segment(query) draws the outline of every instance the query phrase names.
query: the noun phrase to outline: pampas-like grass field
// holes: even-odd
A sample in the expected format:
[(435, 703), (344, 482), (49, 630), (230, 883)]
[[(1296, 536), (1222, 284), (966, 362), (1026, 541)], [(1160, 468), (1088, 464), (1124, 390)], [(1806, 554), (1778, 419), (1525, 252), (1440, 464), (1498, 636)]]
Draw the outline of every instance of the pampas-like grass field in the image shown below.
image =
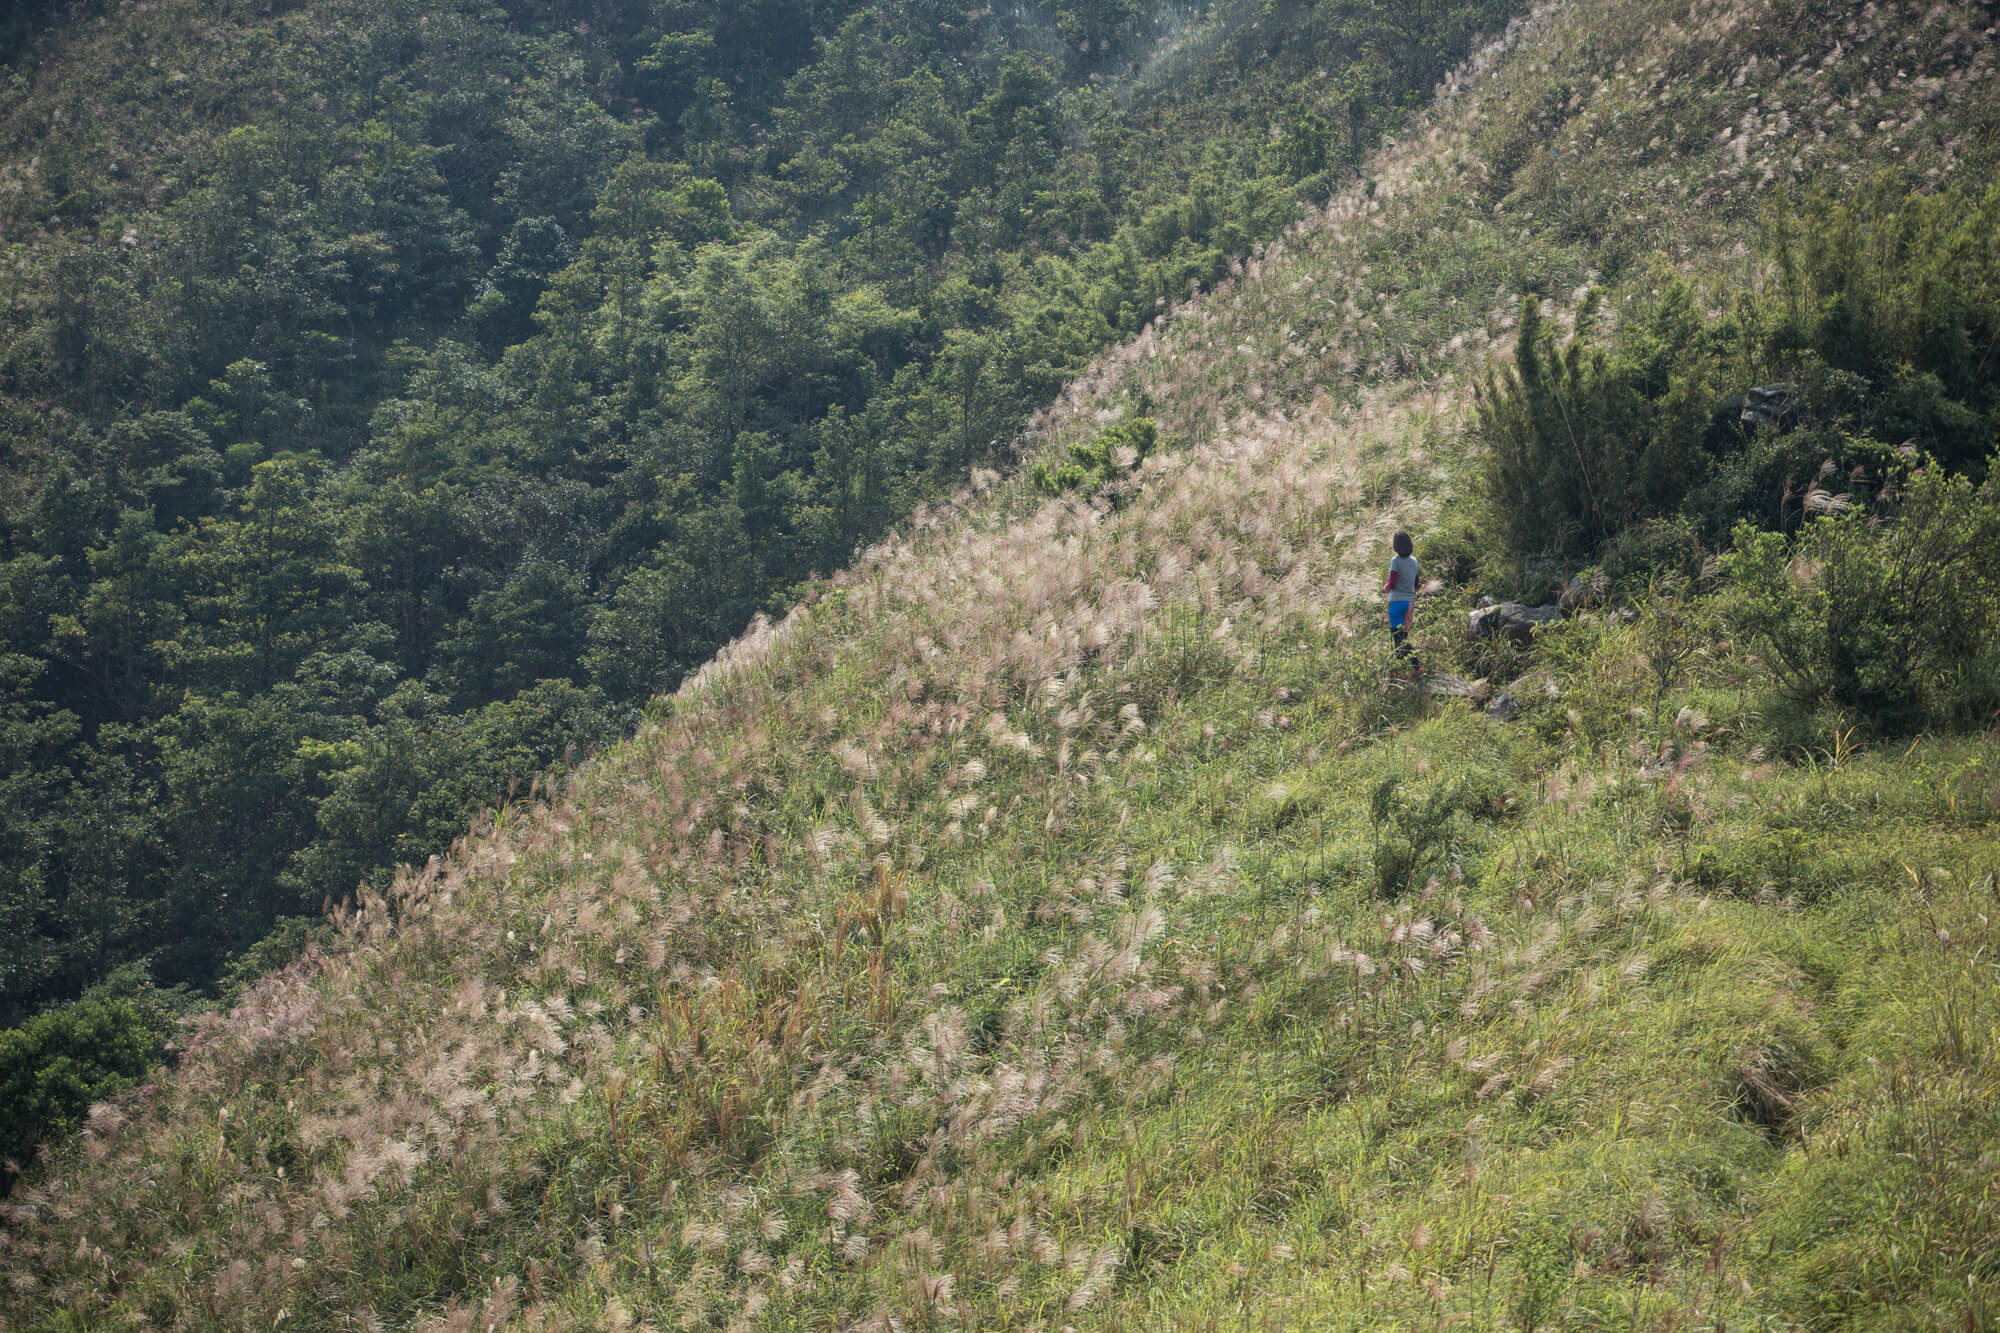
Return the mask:
[[(1991, 170), (2000, 97), (1991, 7), (1794, 0), (1575, 0), (1538, 9), (1439, 89), (1436, 104), (1350, 188), (1101, 363), (1037, 421), (1018, 475), (982, 473), (773, 623), (758, 623), (613, 750), (482, 821), (444, 858), (339, 912), (339, 936), (185, 1034), (177, 1064), (91, 1120), (0, 1208), (0, 1326), (16, 1330), (207, 1329), (1978, 1329), (2000, 1322), (2000, 760), (1990, 731), (1873, 742), (1842, 719), (1791, 709), (1700, 588), (1676, 603), (1686, 650), (1658, 651), (1659, 616), (1588, 609), (1507, 661), (1466, 646), (1450, 593), (1418, 621), (1418, 646), (1468, 679), (1469, 698), (1389, 687), (1377, 589), (1395, 527), (1423, 532), (1474, 500), (1473, 384), (1507, 354), (1524, 284), (1563, 319), (1596, 286), (1614, 318), (1676, 274), (1725, 299), (1769, 284), (1755, 241), (1769, 200), (1894, 168), (1921, 184)], [(1159, 421), (1163, 447), (1099, 496), (1049, 499), (1024, 483), (1028, 464), (1141, 411)], [(1506, 688), (1522, 711), (1503, 723), (1479, 705)]]

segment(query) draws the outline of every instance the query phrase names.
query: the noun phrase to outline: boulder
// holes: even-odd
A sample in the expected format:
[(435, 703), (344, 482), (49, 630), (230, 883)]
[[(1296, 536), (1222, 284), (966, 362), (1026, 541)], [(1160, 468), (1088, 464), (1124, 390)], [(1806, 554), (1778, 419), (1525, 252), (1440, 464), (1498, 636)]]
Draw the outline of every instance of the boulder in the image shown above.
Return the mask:
[(1763, 427), (1787, 434), (1800, 423), (1800, 398), (1793, 385), (1775, 383), (1751, 388), (1719, 400), (1704, 437), (1704, 447), (1711, 454), (1723, 453), (1740, 447), (1750, 432)]
[(1500, 636), (1522, 644), (1531, 640), (1535, 626), (1560, 620), (1563, 615), (1561, 605), (1553, 603), (1530, 607), (1518, 602), (1507, 601), (1476, 609), (1469, 614), (1469, 630), (1475, 638)]
[(1485, 685), (1484, 680), (1473, 682), (1455, 674), (1447, 672), (1431, 671), (1422, 677), (1425, 693), (1436, 696), (1470, 698)]
[(1593, 604), (1605, 594), (1609, 587), (1609, 577), (1601, 570), (1591, 572), (1587, 578), (1581, 575), (1564, 581), (1558, 604), (1565, 614)]
[(1519, 715), (1521, 708), (1514, 695), (1510, 693), (1503, 693), (1492, 701), (1485, 710), (1487, 716), (1503, 722), (1511, 721)]
[(1743, 396), (1739, 419), (1742, 424), (1753, 427), (1766, 427), (1788, 432), (1797, 424), (1798, 416), (1797, 394), (1789, 384), (1773, 384), (1749, 389)]

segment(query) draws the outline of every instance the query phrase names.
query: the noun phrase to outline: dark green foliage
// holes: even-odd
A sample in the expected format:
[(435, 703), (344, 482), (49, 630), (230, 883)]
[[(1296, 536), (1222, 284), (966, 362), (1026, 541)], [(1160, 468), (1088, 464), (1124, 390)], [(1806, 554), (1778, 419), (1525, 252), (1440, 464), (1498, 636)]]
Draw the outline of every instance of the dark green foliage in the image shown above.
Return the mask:
[(1369, 811), (1376, 835), (1373, 891), (1383, 897), (1394, 897), (1413, 887), (1420, 876), (1443, 871), (1456, 851), (1454, 826), (1461, 814), (1475, 821), (1493, 821), (1504, 817), (1514, 808), (1515, 798), (1493, 774), (1475, 768), (1453, 779), (1436, 781), (1420, 794), (1414, 793), (1399, 775), (1391, 775), (1378, 782), (1370, 793)]
[[(0, 1030), (0, 1162), (27, 1163), (43, 1138), (79, 1122), (90, 1106), (132, 1085), (167, 1052), (169, 1040), (189, 1006), (186, 995), (155, 989), (140, 971), (128, 968), (81, 998), (28, 1019), (18, 1027)], [(12, 1186), (12, 1172), (0, 1167), (0, 1188)]]
[[(1491, 448), (1487, 481), (1499, 539), (1516, 558), (1548, 553), (1573, 564), (1598, 556), (1634, 564), (1667, 530), (1627, 539), (1627, 530), (1657, 521), (1685, 521), (1708, 546), (1720, 545), (1740, 518), (1765, 528), (1788, 529), (1830, 505), (1869, 505), (1914, 451), (1926, 453), (1947, 469), (1980, 478), (2000, 437), (2000, 185), (1975, 198), (1959, 190), (1925, 196), (1886, 176), (1847, 201), (1822, 200), (1797, 213), (1776, 211), (1766, 247), (1781, 274), (1778, 289), (1761, 302), (1742, 298), (1721, 318), (1706, 317), (1686, 284), (1669, 281), (1651, 312), (1625, 321), (1610, 348), (1594, 346), (1594, 304), (1586, 301), (1572, 339), (1559, 345), (1533, 296), (1525, 298), (1515, 366), (1488, 380), (1478, 404), (1481, 430)], [(1743, 391), (1770, 382), (1785, 385), (1794, 400), (1797, 429), (1743, 425), (1737, 418)]]
[(1700, 526), (1693, 520), (1679, 514), (1638, 520), (1618, 533), (1600, 552), (1600, 562), (1608, 593), (1628, 593), (1648, 588), (1662, 580), (1692, 581), (1702, 573), (1707, 557)]
[(334, 933), (332, 923), (322, 918), (297, 916), (279, 918), (263, 938), (230, 959), (218, 979), (217, 990), (226, 1004), (259, 978), (285, 967), (307, 954), (309, 950), (330, 940)]
[(1990, 722), (2000, 707), (2000, 565), (2000, 496), (1991, 480), (1981, 487), (1932, 467), (1914, 479), (1901, 497), (1872, 515), (1856, 509), (1814, 520), (1794, 538), (1741, 525), (1723, 565), (1734, 586), (1733, 616), (1787, 692), (1806, 703), (1830, 702), (1886, 729)]
[(1826, 203), (1795, 218), (1779, 213), (1772, 240), (1784, 279), (1785, 315), (1767, 335), (1773, 351), (1815, 358), (1836, 374), (1855, 377), (1852, 392), (1860, 400), (1857, 427), (1880, 441), (1908, 441), (1952, 470), (1982, 475), (2000, 436), (2000, 183), (1976, 197), (1958, 189), (1932, 195), (1905, 191), (1900, 180), (1885, 174), (1850, 198)]
[(1141, 417), (1107, 427), (1093, 440), (1069, 446), (1068, 459), (1052, 470), (1047, 464), (1038, 464), (1032, 469), (1031, 480), (1037, 488), (1050, 495), (1071, 491), (1095, 493), (1114, 481), (1135, 471), (1144, 460), (1154, 452), (1158, 443), (1157, 426), (1150, 418)]
[(1673, 507), (1696, 471), (1702, 428), (1708, 417), (1714, 370), (1690, 293), (1677, 286), (1663, 300), (1646, 333), (1627, 342), (1617, 357), (1590, 346), (1596, 297), (1587, 298), (1571, 340), (1559, 346), (1533, 295), (1524, 298), (1514, 367), (1489, 377), (1479, 396), (1479, 423), (1488, 442), (1487, 483), (1502, 540), (1512, 552), (1586, 557), (1641, 518)]
[(413, 682), (405, 682), (377, 708), (378, 721), (344, 742), (312, 747), (310, 792), (321, 792), (311, 811), (314, 831), (278, 877), (286, 900), (314, 904), (346, 894), (385, 865), (416, 863), (444, 850), (466, 829), (467, 813), (512, 794), (511, 787), (554, 763), (571, 761), (617, 735), (627, 724), (627, 711), (609, 705), (600, 691), (549, 678), (471, 713), (454, 713), (448, 701)]

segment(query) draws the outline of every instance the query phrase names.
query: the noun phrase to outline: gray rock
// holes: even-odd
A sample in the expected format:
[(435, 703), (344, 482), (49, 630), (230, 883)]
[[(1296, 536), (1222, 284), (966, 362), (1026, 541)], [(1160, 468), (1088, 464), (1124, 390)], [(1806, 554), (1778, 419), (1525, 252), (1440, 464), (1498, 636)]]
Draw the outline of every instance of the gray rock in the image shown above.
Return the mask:
[(1503, 693), (1492, 701), (1485, 710), (1487, 716), (1503, 722), (1513, 721), (1521, 711), (1519, 703), (1511, 693)]
[(1469, 628), (1472, 635), (1481, 638), (1499, 636), (1521, 643), (1530, 641), (1535, 626), (1561, 620), (1563, 613), (1561, 606), (1554, 603), (1533, 607), (1509, 601), (1469, 612)]
[(1789, 384), (1773, 384), (1751, 388), (1744, 394), (1739, 420), (1744, 424), (1756, 427), (1769, 427), (1788, 432), (1796, 423), (1798, 418), (1797, 394)]
[(1558, 604), (1565, 614), (1596, 603), (1607, 592), (1609, 585), (1608, 577), (1601, 570), (1591, 572), (1587, 578), (1580, 575), (1564, 582)]

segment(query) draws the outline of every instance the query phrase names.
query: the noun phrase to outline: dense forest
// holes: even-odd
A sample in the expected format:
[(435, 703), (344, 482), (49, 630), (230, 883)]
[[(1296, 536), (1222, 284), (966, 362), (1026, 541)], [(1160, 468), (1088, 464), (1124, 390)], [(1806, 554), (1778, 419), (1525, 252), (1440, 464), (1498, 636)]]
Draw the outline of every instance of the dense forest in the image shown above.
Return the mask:
[(475, 812), (627, 727), (654, 694), (979, 461), (1004, 459), (1025, 419), (1097, 350), (1203, 286), (1337, 182), (1511, 6), (1504, 0), (1161, 7), (1128, 0), (1048, 0), (1006, 8), (821, 0), (448, 3), (306, 0), (300, 3), (38, 4), (13, 9), (0, 80), (0, 939), (0, 1022), (16, 1023), (92, 990), (84, 1016), (116, 1025), (167, 1004), (158, 988), (207, 989), (283, 920), (269, 957), (295, 946), (322, 904), (447, 847)]

